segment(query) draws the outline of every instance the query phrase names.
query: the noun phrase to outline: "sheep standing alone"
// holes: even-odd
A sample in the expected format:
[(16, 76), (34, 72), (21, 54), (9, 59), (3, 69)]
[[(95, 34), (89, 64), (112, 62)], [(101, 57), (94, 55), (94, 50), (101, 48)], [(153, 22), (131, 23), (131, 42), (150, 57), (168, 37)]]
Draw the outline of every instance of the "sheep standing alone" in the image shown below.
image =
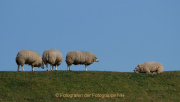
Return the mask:
[(56, 66), (56, 70), (57, 70), (57, 66), (59, 66), (62, 62), (63, 57), (62, 56), (61, 52), (56, 49), (48, 49), (44, 51), (43, 56), (43, 61), (46, 65), (47, 69), (47, 71), (49, 71), (48, 66), (48, 62), (51, 66), (51, 71), (53, 71), (53, 66)]
[(42, 67), (40, 68), (44, 69), (42, 58), (40, 54), (34, 51), (28, 50), (22, 50), (20, 51), (19, 51), (16, 57), (16, 62), (18, 66), (18, 70), (16, 71), (19, 71), (19, 66), (21, 65), (23, 72), (24, 70), (23, 64), (24, 66), (24, 64), (28, 64), (32, 66), (32, 71), (34, 71), (34, 67)]
[(163, 65), (161, 63), (155, 62), (145, 62), (141, 64), (138, 64), (136, 68), (135, 67), (134, 72), (138, 73), (138, 72), (142, 73), (146, 73), (150, 74), (151, 72), (156, 74), (157, 72), (159, 74), (163, 72), (164, 70)]
[(73, 64), (76, 65), (80, 64), (84, 64), (85, 65), (85, 69), (87, 72), (87, 66), (91, 64), (95, 61), (95, 62), (99, 62), (99, 61), (95, 55), (95, 54), (89, 52), (83, 51), (70, 51), (66, 56), (67, 70), (70, 70), (70, 66)]

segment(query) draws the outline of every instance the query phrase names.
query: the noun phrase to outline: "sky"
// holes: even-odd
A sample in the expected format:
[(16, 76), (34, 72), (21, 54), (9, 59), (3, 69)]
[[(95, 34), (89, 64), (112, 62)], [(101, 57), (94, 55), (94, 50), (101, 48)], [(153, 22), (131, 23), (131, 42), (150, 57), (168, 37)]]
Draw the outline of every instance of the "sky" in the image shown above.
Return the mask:
[[(67, 71), (67, 65), (65, 61), (66, 55), (69, 51), (88, 51), (98, 56), (99, 62), (95, 62), (87, 67), (87, 71), (101, 71), (124, 72), (132, 72), (137, 65), (146, 62), (153, 61), (161, 63), (164, 67), (164, 71), (179, 71), (180, 69), (180, 0), (169, 1), (171, 0), (0, 0), (0, 48), (1, 46), (0, 55), (0, 60), (1, 66), (0, 71), (17, 71), (17, 66), (15, 59), (18, 52), (26, 49), (35, 51), (42, 55), (45, 50), (52, 48), (59, 50), (63, 56), (62, 64), (58, 68), (59, 71)], [(85, 71), (85, 65), (73, 65), (69, 68), (73, 71)], [(31, 66), (25, 65), (24, 66), (25, 71), (30, 71), (32, 70)], [(35, 66), (34, 71), (45, 71), (47, 70), (36, 67)], [(21, 66), (19, 71), (22, 71)]]

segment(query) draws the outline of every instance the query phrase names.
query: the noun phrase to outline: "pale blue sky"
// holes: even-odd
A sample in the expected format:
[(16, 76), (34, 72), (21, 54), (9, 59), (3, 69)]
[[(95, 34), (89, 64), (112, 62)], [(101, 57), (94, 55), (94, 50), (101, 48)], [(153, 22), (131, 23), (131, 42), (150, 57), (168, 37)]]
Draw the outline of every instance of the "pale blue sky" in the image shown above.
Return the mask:
[[(17, 66), (15, 59), (18, 51), (26, 49), (36, 51), (42, 55), (45, 50), (50, 48), (54, 48), (60, 51), (63, 56), (63, 62), (58, 68), (58, 70), (67, 70), (67, 66), (65, 60), (67, 53), (72, 50), (76, 50), (87, 51), (93, 53), (98, 57), (99, 61), (94, 63), (87, 67), (88, 71), (107, 71), (128, 72), (132, 72), (137, 65), (138, 64), (149, 61), (155, 61), (163, 64), (165, 71), (169, 71), (180, 70), (180, 0), (47, 0), (1, 0), (0, 3), (0, 60), (1, 66), (0, 71), (17, 71)], [(69, 68), (74, 71), (85, 71), (85, 65), (73, 65)], [(31, 67), (27, 65), (24, 65), (25, 71), (32, 71)], [(34, 71), (45, 71), (47, 70), (35, 67)]]

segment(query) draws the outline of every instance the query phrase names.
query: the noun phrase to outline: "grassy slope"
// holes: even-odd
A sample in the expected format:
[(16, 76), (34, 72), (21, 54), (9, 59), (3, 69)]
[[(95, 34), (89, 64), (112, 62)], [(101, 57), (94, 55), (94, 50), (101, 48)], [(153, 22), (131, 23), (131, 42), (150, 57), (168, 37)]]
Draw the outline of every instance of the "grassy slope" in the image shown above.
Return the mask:
[[(180, 71), (175, 71), (165, 72), (161, 75), (141, 74), (132, 73), (110, 72), (88, 71), (89, 72), (79, 71), (58, 71), (48, 72), (44, 71), (42, 72), (0, 72), (0, 101), (18, 101), (16, 102), (25, 101), (64, 101), (68, 102), (73, 101), (84, 101), (88, 102), (95, 101), (110, 101), (114, 102), (123, 101), (150, 101), (161, 102), (159, 101), (168, 102), (176, 102), (180, 101)], [(120, 97), (110, 98), (85, 97), (79, 98), (55, 97), (55, 93), (72, 94), (93, 94), (91, 93), (100, 94), (111, 94), (124, 93), (124, 98)]]

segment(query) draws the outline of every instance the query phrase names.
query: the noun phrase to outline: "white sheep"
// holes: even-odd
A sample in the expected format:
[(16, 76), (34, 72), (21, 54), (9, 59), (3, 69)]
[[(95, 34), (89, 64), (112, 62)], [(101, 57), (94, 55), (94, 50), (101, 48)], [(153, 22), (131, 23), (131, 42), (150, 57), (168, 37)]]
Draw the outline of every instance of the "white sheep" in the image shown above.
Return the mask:
[(95, 54), (89, 52), (83, 51), (70, 51), (66, 56), (66, 60), (65, 60), (67, 64), (67, 70), (70, 70), (70, 66), (73, 64), (76, 65), (80, 64), (84, 64), (85, 65), (85, 69), (87, 72), (87, 66), (93, 63), (94, 62), (99, 62), (99, 61), (95, 55)]
[(62, 62), (63, 57), (61, 53), (61, 52), (56, 49), (48, 49), (44, 51), (43, 56), (43, 61), (45, 65), (46, 63), (47, 71), (49, 71), (48, 66), (48, 62), (51, 66), (51, 71), (53, 71), (53, 66), (56, 66), (56, 70), (57, 70), (57, 66), (59, 66)]
[(157, 74), (155, 73), (159, 74), (163, 72), (164, 70), (164, 68), (162, 64), (157, 62), (145, 62), (141, 64), (138, 64), (136, 68), (135, 67), (134, 72), (139, 73), (145, 73), (149, 74), (152, 73)]
[(22, 50), (20, 51), (19, 51), (16, 57), (16, 59), (15, 59), (18, 66), (18, 70), (16, 71), (19, 71), (19, 66), (21, 65), (23, 72), (24, 70), (24, 69), (23, 65), (26, 64), (33, 66), (32, 67), (32, 71), (34, 71), (34, 67), (42, 67), (40, 68), (44, 69), (44, 66), (41, 55), (38, 53), (34, 51), (30, 50)]

